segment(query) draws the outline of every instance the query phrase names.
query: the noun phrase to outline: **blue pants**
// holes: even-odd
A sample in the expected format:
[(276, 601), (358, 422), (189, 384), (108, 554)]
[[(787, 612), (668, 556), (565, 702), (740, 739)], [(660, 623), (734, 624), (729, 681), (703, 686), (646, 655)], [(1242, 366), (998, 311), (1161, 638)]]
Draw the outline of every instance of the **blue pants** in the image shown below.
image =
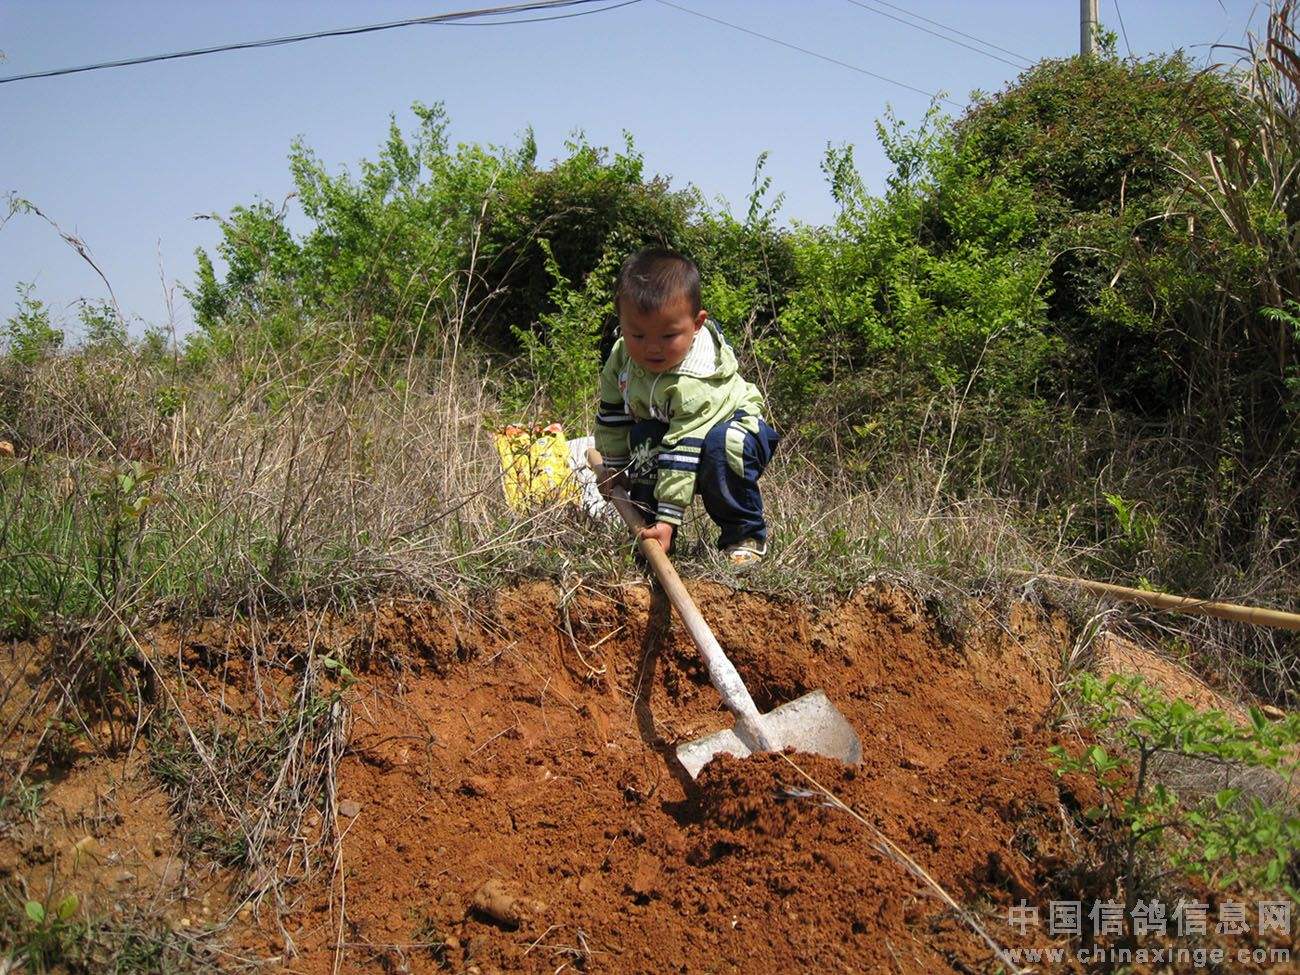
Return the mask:
[[(706, 512), (721, 529), (717, 544), (721, 549), (751, 537), (765, 543), (767, 531), (758, 481), (779, 442), (779, 435), (762, 418), (751, 418), (739, 411), (732, 417), (715, 424), (705, 437), (696, 474), (695, 490), (703, 499)], [(632, 471), (632, 499), (653, 520), (657, 507), (654, 497), (656, 470)], [(634, 457), (643, 443), (656, 448), (669, 427), (667, 423), (651, 419), (634, 423), (630, 429), (629, 446)], [(728, 429), (732, 430), (733, 449), (728, 460)], [(758, 425), (757, 435), (741, 426), (742, 419), (746, 426)], [(738, 453), (735, 448), (742, 433), (744, 446)]]

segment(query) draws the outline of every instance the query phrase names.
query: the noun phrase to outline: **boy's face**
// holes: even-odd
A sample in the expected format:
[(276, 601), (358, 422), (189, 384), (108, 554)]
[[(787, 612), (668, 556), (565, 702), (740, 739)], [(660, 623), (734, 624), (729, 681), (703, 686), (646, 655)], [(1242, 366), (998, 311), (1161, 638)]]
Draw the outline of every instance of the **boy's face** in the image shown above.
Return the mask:
[(685, 294), (677, 296), (659, 308), (646, 312), (631, 302), (619, 304), (620, 327), (627, 351), (632, 360), (650, 373), (661, 373), (670, 371), (681, 363), (687, 354), (695, 336), (707, 318), (707, 311), (701, 310), (693, 316), (689, 299)]

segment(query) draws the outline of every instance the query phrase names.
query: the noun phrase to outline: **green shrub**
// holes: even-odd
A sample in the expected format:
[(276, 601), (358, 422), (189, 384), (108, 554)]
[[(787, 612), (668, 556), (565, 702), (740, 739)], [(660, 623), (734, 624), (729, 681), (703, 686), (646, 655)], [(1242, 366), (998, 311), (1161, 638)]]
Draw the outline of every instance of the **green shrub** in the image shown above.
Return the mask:
[(776, 376), (787, 403), (809, 400), (814, 389), (874, 365), (886, 365), (902, 387), (937, 389), (970, 386), (1012, 398), (1030, 395), (1042, 371), (1050, 369), (1055, 346), (1047, 331), (1042, 284), (1048, 264), (1045, 251), (1033, 241), (1038, 215), (1029, 187), (992, 172), (985, 162), (959, 149), (949, 120), (932, 111), (914, 132), (890, 116), (877, 130), (894, 171), (884, 197), (870, 196), (856, 170), (852, 147), (828, 150), (823, 166), (840, 211), (833, 228), (801, 228), (792, 244), (798, 282), (777, 320), (777, 331), (760, 345), (764, 355), (779, 366)]
[(513, 384), (512, 394), (503, 406), (516, 414), (508, 419), (516, 423), (526, 416), (562, 423), (572, 437), (593, 429), (596, 388), (600, 369), (599, 340), (604, 327), (614, 314), (613, 291), (616, 273), (622, 258), (621, 251), (610, 251), (587, 277), (582, 289), (576, 288), (563, 276), (546, 240), (541, 244), (554, 283), (549, 298), (556, 311), (543, 313), (537, 330), (516, 326), (514, 330), (529, 364), (524, 375)]
[(18, 286), (18, 306), (14, 314), (7, 320), (3, 335), (5, 348), (8, 355), (21, 365), (30, 366), (40, 359), (58, 350), (63, 345), (64, 333), (52, 326), (49, 311), (46, 304), (33, 296), (31, 284)]
[[(1050, 749), (1058, 774), (1079, 773), (1092, 777), (1101, 791), (1101, 804), (1084, 812), (1087, 818), (1119, 836), (1115, 851), (1129, 907), (1151, 891), (1166, 860), (1187, 873), (1223, 889), (1239, 884), (1248, 888), (1280, 889), (1300, 901), (1294, 867), (1300, 854), (1300, 814), (1285, 797), (1300, 765), (1300, 714), (1271, 723), (1258, 708), (1250, 707), (1248, 725), (1239, 725), (1218, 710), (1199, 711), (1184, 700), (1170, 700), (1137, 677), (1110, 676), (1104, 681), (1089, 672), (1076, 678), (1073, 688), (1085, 710), (1085, 721), (1102, 740), (1075, 753), (1059, 745)], [(1221, 781), (1250, 770), (1266, 770), (1276, 776), (1282, 797), (1272, 802), (1245, 794), (1239, 784), (1227, 784), (1207, 795), (1177, 794), (1157, 775), (1157, 763), (1172, 759), (1212, 766)]]
[(555, 270), (569, 281), (584, 281), (614, 245), (630, 250), (653, 241), (683, 247), (686, 223), (698, 202), (694, 192), (673, 193), (665, 180), (644, 176), (642, 158), (629, 139), (614, 157), (578, 136), (566, 143), (568, 155), (544, 169), (537, 166), (531, 132), (515, 149), (448, 144), (445, 111), (416, 103), (417, 130), (408, 137), (392, 120), (388, 140), (374, 160), (363, 160), (355, 176), (345, 169), (333, 175), (307, 146), (295, 142), (289, 158), (297, 199), (311, 227), (299, 238), (287, 231), (286, 211), (263, 201), (219, 219), (223, 236), (216, 249), (229, 269), (219, 281), (210, 256), (200, 252), (198, 280), (190, 295), (202, 337), (196, 344), (227, 353), (232, 344), (231, 329), (261, 329), (278, 349), (300, 337), (302, 317), (329, 317), (353, 326), (367, 347), (381, 353), (420, 347), (442, 327), (454, 327), (493, 346), (514, 351), (518, 329), (544, 328), (542, 316), (557, 310), (552, 302)]

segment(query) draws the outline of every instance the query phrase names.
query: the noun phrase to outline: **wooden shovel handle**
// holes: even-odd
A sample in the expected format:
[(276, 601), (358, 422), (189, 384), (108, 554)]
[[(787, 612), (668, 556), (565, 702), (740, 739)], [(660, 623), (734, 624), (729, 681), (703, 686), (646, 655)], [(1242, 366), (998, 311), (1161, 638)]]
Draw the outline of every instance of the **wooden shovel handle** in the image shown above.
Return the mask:
[[(640, 537), (640, 530), (650, 524), (624, 489), (615, 486), (609, 493), (609, 499), (630, 531), (638, 538), (639, 547), (655, 574), (659, 578), (675, 607), (679, 604), (672, 590), (679, 590), (681, 599), (694, 610), (694, 605), (661, 544), (654, 539)], [(585, 459), (599, 481), (608, 475), (604, 467), (603, 458), (595, 448), (587, 448)], [(696, 609), (694, 615), (700, 618), (700, 624), (708, 628)], [(686, 621), (686, 614), (679, 608), (679, 613)]]
[[(623, 488), (615, 486), (609, 493), (610, 500), (627, 526), (638, 537), (638, 545), (705, 662), (713, 685), (721, 696), (724, 704), (737, 719), (738, 727), (746, 733), (758, 750), (774, 750), (774, 746), (762, 729), (756, 705), (735, 668), (728, 658), (685, 587), (663, 548), (656, 539), (640, 536), (640, 529), (648, 525), (646, 520)], [(587, 463), (599, 480), (607, 476), (601, 455), (593, 447), (586, 451)]]

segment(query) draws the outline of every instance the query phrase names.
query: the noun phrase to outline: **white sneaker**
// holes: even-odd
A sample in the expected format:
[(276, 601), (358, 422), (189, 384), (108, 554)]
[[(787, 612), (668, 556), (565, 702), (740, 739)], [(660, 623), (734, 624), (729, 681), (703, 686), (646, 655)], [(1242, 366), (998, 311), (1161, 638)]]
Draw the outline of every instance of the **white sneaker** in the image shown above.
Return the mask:
[(754, 538), (748, 538), (732, 545), (726, 546), (723, 551), (732, 566), (738, 568), (747, 568), (752, 567), (760, 563), (766, 554), (766, 544)]

